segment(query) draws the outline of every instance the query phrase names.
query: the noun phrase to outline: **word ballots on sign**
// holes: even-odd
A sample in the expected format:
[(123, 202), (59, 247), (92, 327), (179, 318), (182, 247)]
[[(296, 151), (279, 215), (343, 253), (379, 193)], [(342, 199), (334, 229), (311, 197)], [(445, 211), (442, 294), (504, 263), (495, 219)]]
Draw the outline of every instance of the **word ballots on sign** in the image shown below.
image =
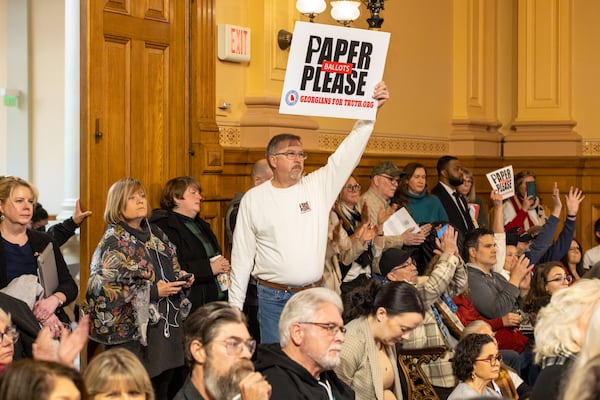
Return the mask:
[(510, 166), (504, 167), (486, 174), (489, 182), (493, 189), (498, 191), (502, 196), (503, 200), (508, 198), (514, 196), (515, 191), (514, 186), (514, 181), (513, 168), (511, 164)]
[(294, 30), (280, 106), (280, 113), (288, 114), (322, 116), (341, 118), (364, 119), (375, 119), (378, 104), (372, 97), (375, 85), (382, 79), (390, 36), (390, 33), (302, 22), (297, 22)]

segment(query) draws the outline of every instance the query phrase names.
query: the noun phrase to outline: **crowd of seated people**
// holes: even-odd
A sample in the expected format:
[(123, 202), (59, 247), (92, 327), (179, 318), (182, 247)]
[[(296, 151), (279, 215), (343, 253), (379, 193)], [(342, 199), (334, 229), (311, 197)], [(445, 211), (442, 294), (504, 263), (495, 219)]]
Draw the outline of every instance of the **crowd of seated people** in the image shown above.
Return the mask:
[[(278, 323), (278, 343), (257, 344), (246, 324), (246, 317), (237, 303), (227, 304), (228, 293), (220, 275), (228, 275), (237, 267), (229, 263), (208, 223), (199, 216), (202, 196), (199, 182), (191, 177), (177, 177), (166, 183), (159, 208), (153, 214), (142, 182), (130, 177), (121, 178), (109, 189), (104, 216), (107, 228), (92, 258), (83, 310), (88, 313), (71, 333), (71, 319), (63, 309), (75, 300), (79, 291), (60, 253), (61, 237), (38, 231), (32, 222), (37, 195), (34, 185), (17, 177), (0, 177), (0, 309), (0, 360), (0, 398), (27, 398), (31, 392), (16, 392), (13, 383), (28, 379), (31, 387), (42, 384), (38, 398), (50, 398), (53, 390), (65, 390), (64, 398), (83, 398), (208, 399), (234, 398), (237, 394), (243, 399), (402, 399), (406, 383), (398, 364), (398, 349), (423, 349), (442, 345), (446, 353), (420, 365), (439, 399), (464, 399), (480, 397), (548, 399), (573, 398), (585, 385), (564, 387), (577, 377), (598, 375), (598, 356), (592, 329), (599, 324), (600, 281), (587, 273), (586, 253), (574, 235), (579, 207), (585, 195), (571, 186), (563, 198), (556, 183), (553, 188), (551, 212), (547, 216), (535, 191), (535, 174), (526, 171), (515, 176), (516, 196), (505, 200), (495, 191), (490, 193), (491, 217), (488, 221), (471, 210), (487, 213), (472, 191), (473, 174), (465, 172), (458, 157), (444, 156), (437, 162), (439, 184), (429, 193), (424, 165), (412, 162), (402, 169), (388, 161), (373, 167), (370, 187), (363, 195), (356, 177), (348, 176), (331, 210), (322, 279), (317, 286), (290, 287)], [(48, 294), (38, 281), (37, 258), (51, 242), (58, 283)], [(420, 226), (398, 234), (386, 234), (386, 222), (402, 206)], [(101, 351), (79, 375), (73, 366), (88, 337), (102, 345)], [(86, 218), (78, 205), (76, 226)], [(567, 212), (560, 232), (556, 235), (564, 206)], [(579, 396), (595, 396), (594, 387)]]

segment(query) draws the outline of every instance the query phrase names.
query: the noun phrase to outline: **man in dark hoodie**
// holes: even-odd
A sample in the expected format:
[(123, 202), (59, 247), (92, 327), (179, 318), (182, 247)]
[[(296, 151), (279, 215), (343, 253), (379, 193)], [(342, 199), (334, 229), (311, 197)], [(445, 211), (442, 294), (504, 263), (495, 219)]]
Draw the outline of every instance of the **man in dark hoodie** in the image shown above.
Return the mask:
[(184, 327), (184, 341), (186, 357), (191, 367), (191, 374), (173, 400), (216, 400), (238, 398), (253, 400), (268, 400), (272, 388), (260, 373), (255, 372), (251, 359), (256, 343), (250, 336), (246, 326), (245, 318), (240, 310), (224, 302), (217, 301), (203, 305), (191, 314), (185, 322)]
[(311, 288), (294, 295), (285, 305), (279, 321), (280, 344), (268, 344), (259, 346), (255, 368), (263, 374), (272, 387), (271, 400), (293, 400), (297, 399), (324, 400), (339, 400), (354, 399), (354, 391), (339, 379), (333, 370), (340, 362), (341, 345), (344, 341), (344, 328), (341, 314), (343, 310), (341, 299), (337, 294), (327, 288)]

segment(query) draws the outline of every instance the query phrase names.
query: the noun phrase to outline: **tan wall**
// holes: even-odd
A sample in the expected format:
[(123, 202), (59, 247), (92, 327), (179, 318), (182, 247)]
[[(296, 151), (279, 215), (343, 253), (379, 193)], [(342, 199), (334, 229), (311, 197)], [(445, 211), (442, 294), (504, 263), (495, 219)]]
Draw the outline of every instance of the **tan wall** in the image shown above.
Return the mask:
[[(249, 66), (247, 63), (236, 63), (218, 60), (218, 57), (216, 60), (216, 95), (217, 103), (221, 103), (225, 101), (232, 104), (231, 109), (225, 111), (217, 109), (217, 121), (220, 123), (233, 123), (237, 124), (246, 109), (244, 102), (247, 90), (247, 73)], [(220, 0), (215, 2), (216, 8), (215, 14), (216, 24), (229, 24), (250, 27), (248, 16), (248, 4), (249, 0)], [(251, 63), (254, 63), (258, 53), (255, 28), (251, 34)]]
[[(440, 137), (447, 138), (450, 130), (452, 87), (452, 4), (445, 0), (434, 1), (435, 5), (417, 0), (386, 3), (384, 30), (392, 32), (384, 79), (393, 92), (392, 98), (386, 107), (388, 112), (382, 112), (376, 128), (378, 133), (389, 135)], [(282, 85), (282, 75), (273, 72), (269, 60), (276, 64), (282, 56), (286, 63), (288, 51), (270, 48), (280, 28), (292, 30), (294, 18), (306, 20), (295, 11), (294, 1), (268, 0), (252, 2), (252, 10), (247, 9), (248, 1), (228, 0), (218, 0), (216, 12), (217, 23), (241, 24), (252, 28), (252, 59), (249, 65), (217, 61), (217, 100), (224, 99), (233, 104), (230, 112), (217, 111), (218, 124), (237, 124), (246, 110), (244, 104), (245, 96), (279, 96)], [(352, 125), (352, 121), (330, 118), (315, 118), (323, 131), (347, 131)], [(336, 23), (329, 17), (329, 6), (325, 14), (317, 17), (316, 22), (325, 23)], [(360, 20), (355, 23), (355, 27), (366, 28), (366, 13), (363, 8)], [(265, 32), (265, 27), (271, 28), (270, 32)], [(417, 44), (415, 37), (422, 38)], [(292, 6), (285, 9), (287, 2)]]
[[(452, 74), (456, 57), (463, 58), (465, 54), (453, 48), (453, 30), (458, 21), (453, 13), (457, 7), (468, 7), (464, 1), (428, 0), (389, 1), (381, 15), (386, 19), (382, 30), (391, 32), (391, 43), (384, 77), (393, 92), (388, 106), (393, 112), (381, 113), (376, 129), (377, 134), (403, 137), (448, 140), (452, 127), (453, 107), (456, 103), (456, 79)], [(286, 52), (273, 48), (277, 30), (281, 28), (292, 30), (294, 20), (306, 20), (295, 11), (293, 0), (268, 0), (250, 1), (222, 0), (217, 3), (216, 15), (218, 23), (238, 23), (252, 28), (252, 61), (248, 64), (236, 64), (217, 61), (217, 99), (232, 102), (232, 111), (218, 112), (219, 125), (237, 125), (246, 110), (244, 102), (246, 96), (271, 96), (277, 98), (282, 84), (281, 77), (273, 73), (272, 68)], [(600, 27), (593, 18), (600, 13), (600, 6), (596, 0), (580, 0), (572, 3), (572, 87), (568, 88), (572, 105), (572, 119), (578, 123), (574, 130), (582, 136), (584, 141), (593, 144), (600, 141), (600, 121), (596, 116), (600, 100), (597, 94), (600, 89), (597, 73), (600, 69), (600, 59), (595, 38), (600, 35)], [(496, 25), (494, 33), (496, 79), (492, 84), (496, 103), (492, 116), (501, 123), (500, 132), (509, 135), (517, 112), (517, 0), (495, 1), (495, 9), (489, 2), (485, 5), (492, 10)], [(315, 118), (322, 132), (345, 132), (351, 127), (351, 121), (328, 118)], [(322, 23), (336, 23), (331, 20), (328, 7), (324, 14), (317, 17), (316, 21)], [(362, 14), (353, 27), (365, 28), (366, 10), (361, 6)], [(600, 148), (584, 148), (584, 154), (600, 156)]]
[(573, 105), (573, 115), (578, 124), (574, 129), (586, 139), (600, 139), (600, 119), (597, 112), (600, 108), (600, 81), (598, 77), (600, 72), (600, 53), (597, 39), (600, 35), (600, 25), (597, 18), (600, 13), (600, 3), (596, 0), (578, 0), (572, 3), (574, 8), (573, 39), (573, 93), (574, 98)]

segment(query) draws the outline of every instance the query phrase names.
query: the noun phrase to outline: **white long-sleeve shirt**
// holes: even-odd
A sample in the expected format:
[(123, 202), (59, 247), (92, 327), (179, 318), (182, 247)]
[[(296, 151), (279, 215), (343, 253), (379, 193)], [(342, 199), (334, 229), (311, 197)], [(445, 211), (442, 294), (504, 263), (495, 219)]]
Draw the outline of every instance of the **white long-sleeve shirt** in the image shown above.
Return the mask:
[(327, 241), (329, 212), (337, 196), (348, 178), (360, 160), (373, 129), (374, 121), (357, 121), (352, 131), (329, 158), (325, 166), (305, 176), (296, 184), (287, 188), (277, 188), (269, 181), (249, 190), (244, 196), (240, 204), (233, 240), (233, 247), (231, 261), (231, 285), (229, 291), (229, 302), (242, 309), (250, 276), (267, 281), (292, 286), (305, 286), (321, 279), (323, 272)]

